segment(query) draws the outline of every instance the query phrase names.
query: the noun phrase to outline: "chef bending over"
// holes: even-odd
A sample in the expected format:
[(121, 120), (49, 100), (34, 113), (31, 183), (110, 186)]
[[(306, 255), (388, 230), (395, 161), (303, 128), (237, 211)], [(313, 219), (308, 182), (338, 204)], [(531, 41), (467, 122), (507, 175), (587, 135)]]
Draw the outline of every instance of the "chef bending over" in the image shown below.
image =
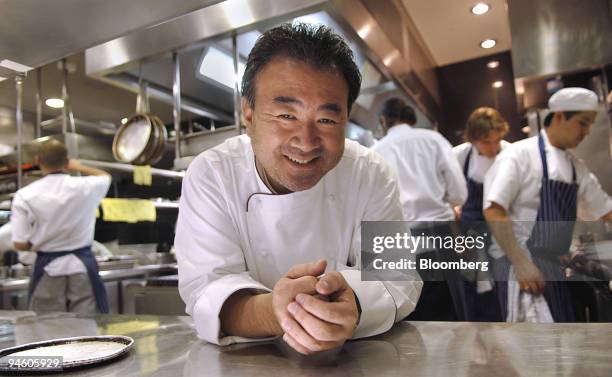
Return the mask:
[[(488, 251), (494, 259), (493, 271), (498, 284), (498, 290), (503, 318), (510, 323), (523, 319), (524, 306), (535, 308), (536, 316), (530, 320), (541, 322), (573, 322), (575, 318), (571, 296), (561, 259), (566, 258), (571, 245), (573, 229), (579, 205), (596, 218), (612, 222), (612, 199), (602, 188), (597, 178), (588, 169), (584, 162), (571, 154), (568, 150), (576, 147), (588, 134), (598, 112), (598, 99), (596, 93), (583, 88), (564, 88), (552, 95), (549, 101), (550, 112), (544, 120), (545, 128), (537, 135), (510, 145), (498, 156), (486, 176), (484, 186), (484, 215), (492, 230), (495, 240)], [(527, 301), (520, 298), (519, 289), (525, 297)]]
[(386, 331), (413, 311), (423, 284), (419, 281), (401, 282), (360, 281), (361, 221), (402, 220), (397, 185), (388, 167), (378, 155), (344, 137), (351, 106), (358, 95), (361, 78), (350, 49), (342, 39), (325, 27), (286, 24), (267, 31), (260, 37), (249, 55), (242, 83), (242, 108), (247, 134), (231, 138), (199, 155), (190, 165), (183, 183), (175, 243), (179, 270), (179, 290), (201, 338), (222, 345), (280, 335), (297, 352), (308, 354), (340, 346), (348, 339), (375, 335)]

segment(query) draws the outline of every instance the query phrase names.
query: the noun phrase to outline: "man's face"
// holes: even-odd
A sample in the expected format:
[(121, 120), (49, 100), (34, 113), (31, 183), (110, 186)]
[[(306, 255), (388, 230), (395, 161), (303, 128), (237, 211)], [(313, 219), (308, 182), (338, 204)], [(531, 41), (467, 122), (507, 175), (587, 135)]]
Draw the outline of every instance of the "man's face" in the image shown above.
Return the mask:
[(503, 133), (496, 131), (490, 131), (488, 134), (473, 142), (472, 143), (476, 148), (480, 154), (486, 156), (484, 157), (493, 158), (499, 153), (501, 146), (501, 141), (503, 138)]
[(318, 69), (307, 64), (290, 58), (280, 56), (272, 59), (260, 70), (256, 77), (255, 106), (251, 107), (246, 99), (242, 99), (242, 109), (247, 129), (256, 158), (276, 192), (283, 193), (305, 190), (315, 186), (323, 176), (337, 165), (343, 153), (345, 128), (348, 118), (348, 85), (340, 72), (336, 70)]
[(561, 145), (557, 146), (564, 149), (569, 149), (577, 147), (582, 140), (589, 134), (591, 126), (595, 120), (596, 112), (592, 111), (584, 111), (575, 114), (567, 120), (562, 112), (556, 113), (554, 115), (553, 121), (548, 132), (552, 131), (556, 133), (558, 142)]

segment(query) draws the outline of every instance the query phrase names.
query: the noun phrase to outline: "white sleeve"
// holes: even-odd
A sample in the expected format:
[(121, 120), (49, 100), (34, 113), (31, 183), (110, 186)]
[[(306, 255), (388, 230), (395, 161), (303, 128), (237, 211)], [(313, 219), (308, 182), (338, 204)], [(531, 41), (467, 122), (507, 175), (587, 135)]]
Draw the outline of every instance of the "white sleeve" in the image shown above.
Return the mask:
[(102, 176), (92, 176), (80, 177), (83, 179), (89, 184), (92, 189), (92, 193), (96, 196), (97, 200), (100, 201), (105, 197), (109, 189), (112, 180), (111, 176), (104, 175)]
[(246, 266), (243, 251), (238, 241), (238, 234), (229, 213), (223, 189), (212, 165), (202, 158), (197, 158), (190, 166), (183, 181), (175, 240), (176, 256), (178, 264), (179, 292), (186, 305), (186, 310), (193, 318), (199, 337), (211, 343), (224, 345), (251, 340), (238, 337), (224, 337), (221, 332), (219, 313), (226, 299), (235, 292), (244, 289), (270, 290), (249, 276)]
[(463, 205), (467, 198), (467, 184), (460, 165), (452, 148), (449, 142), (440, 135), (441, 158), (439, 167), (445, 182), (446, 192), (444, 200), (454, 206), (459, 206)]
[(13, 243), (17, 242), (22, 243), (30, 242), (29, 241), (32, 235), (32, 227), (34, 220), (34, 215), (26, 202), (22, 198), (18, 191), (12, 201), (10, 224), (12, 228), (11, 237)]
[(454, 154), (463, 172), (463, 166), (465, 163), (467, 156), (468, 153), (471, 147), (471, 144), (465, 143), (463, 143), (452, 148)]
[(423, 283), (417, 274), (413, 281), (361, 281), (361, 221), (398, 221), (403, 219), (399, 197), (399, 190), (390, 169), (386, 163), (382, 162), (378, 167), (373, 167), (373, 191), (369, 196), (363, 217), (357, 222), (353, 236), (353, 243), (348, 263), (351, 267), (339, 267), (341, 273), (353, 290), (359, 301), (362, 310), (359, 323), (353, 334), (353, 339), (377, 335), (390, 329), (393, 324), (402, 320), (413, 311), (419, 298)]
[(518, 194), (520, 182), (523, 181), (517, 160), (514, 154), (507, 153), (499, 155), (485, 176), (483, 200), (483, 209), (488, 209), (493, 202), (501, 205), (507, 212)]
[(605, 192), (596, 176), (583, 165), (579, 166), (582, 171), (581, 178), (579, 182), (578, 201), (579, 205), (588, 211), (593, 216), (598, 219), (612, 211), (612, 198)]

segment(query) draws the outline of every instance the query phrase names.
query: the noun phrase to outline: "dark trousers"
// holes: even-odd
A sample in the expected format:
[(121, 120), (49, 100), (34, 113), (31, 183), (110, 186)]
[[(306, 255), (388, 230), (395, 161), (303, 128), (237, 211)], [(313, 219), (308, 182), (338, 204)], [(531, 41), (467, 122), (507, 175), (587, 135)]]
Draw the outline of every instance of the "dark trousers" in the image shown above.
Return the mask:
[[(417, 268), (424, 285), (418, 302), (415, 309), (405, 320), (465, 321), (468, 317), (468, 310), (466, 305), (465, 282), (458, 270), (421, 270), (420, 265), (420, 259), (428, 259), (432, 261), (453, 261), (458, 257), (453, 249), (440, 249), (426, 252), (416, 255)], [(449, 224), (441, 222), (432, 227), (415, 229), (414, 233), (442, 237), (455, 235)]]

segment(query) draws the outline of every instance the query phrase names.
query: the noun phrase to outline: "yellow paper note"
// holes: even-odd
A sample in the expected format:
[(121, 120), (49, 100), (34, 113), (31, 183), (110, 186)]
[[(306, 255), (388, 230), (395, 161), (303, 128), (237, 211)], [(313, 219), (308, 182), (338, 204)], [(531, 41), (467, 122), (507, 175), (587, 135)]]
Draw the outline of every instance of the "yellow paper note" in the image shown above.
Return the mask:
[(134, 166), (133, 176), (134, 184), (138, 185), (151, 186), (152, 184), (152, 179), (151, 166), (147, 165), (145, 166)]
[(139, 199), (107, 198), (104, 198), (102, 202), (103, 217), (104, 221), (115, 222), (123, 222), (134, 223), (140, 221), (156, 221), (156, 209), (154, 204), (151, 200)]

